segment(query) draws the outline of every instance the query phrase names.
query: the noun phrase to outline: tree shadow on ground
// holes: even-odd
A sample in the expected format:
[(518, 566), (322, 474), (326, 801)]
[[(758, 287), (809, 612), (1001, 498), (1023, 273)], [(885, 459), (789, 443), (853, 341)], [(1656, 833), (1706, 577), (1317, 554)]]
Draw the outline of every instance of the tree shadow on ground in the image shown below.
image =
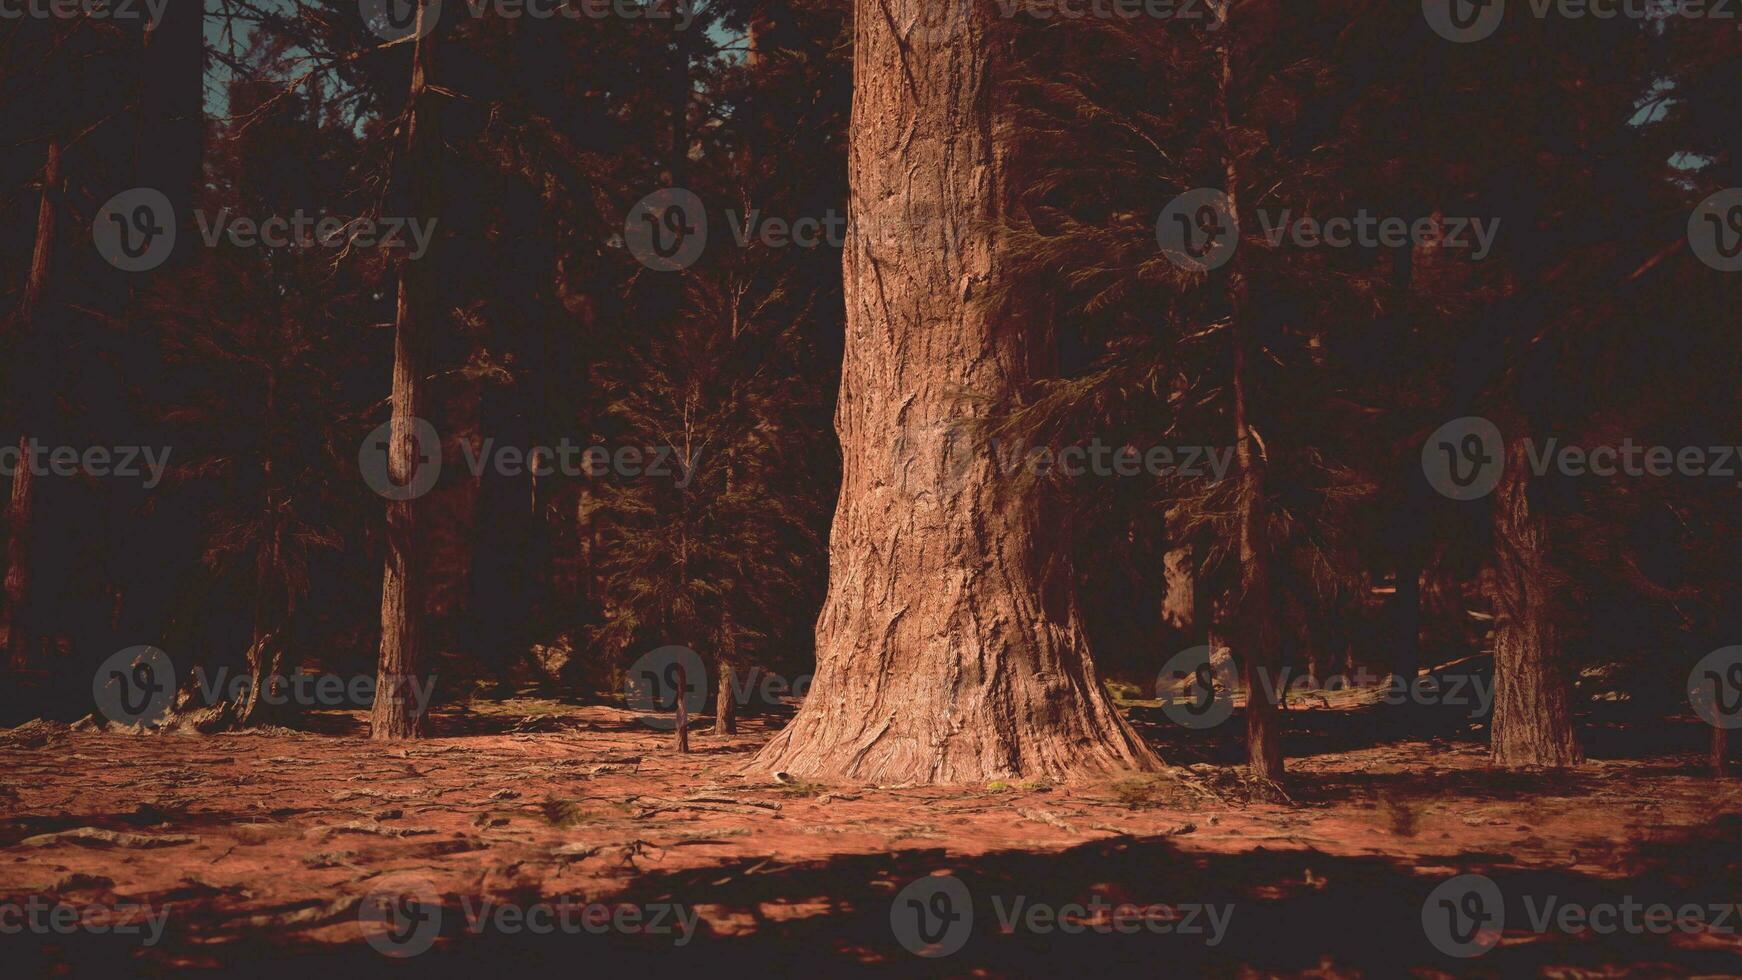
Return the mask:
[[(1516, 869), (1494, 854), (1449, 853), (1420, 868), (1386, 857), (1337, 857), (1309, 850), (1206, 853), (1181, 848), (1177, 838), (1107, 838), (1055, 853), (1006, 852), (952, 859), (941, 847), (849, 856), (816, 863), (782, 864), (778, 855), (672, 873), (644, 865), (628, 891), (616, 896), (558, 895), (529, 888), (490, 896), (518, 907), (559, 900), (706, 905), (709, 917), (687, 944), (674, 934), (472, 932), (467, 925), (479, 910), (479, 896), (443, 896), (434, 948), (402, 959), (389, 958), (341, 928), (349, 942), (316, 942), (284, 928), (250, 926), (234, 894), (196, 897), (172, 918), (164, 943), (149, 950), (118, 936), (12, 937), (14, 976), (45, 975), (67, 969), (84, 975), (159, 974), (181, 964), (268, 978), (376, 975), (478, 978), (529, 970), (637, 975), (1091, 976), (1113, 969), (1185, 975), (1397, 975), (1446, 973), (1513, 977), (1565, 970), (1652, 976), (1742, 973), (1742, 947), (1736, 936), (1536, 931), (1530, 916), (1547, 902), (1588, 907), (1633, 901), (1707, 907), (1737, 900), (1742, 818), (1729, 815), (1689, 832), (1632, 843), (1618, 854), (1615, 879), (1556, 869)], [(1504, 894), (1505, 940), (1482, 956), (1458, 960), (1436, 949), (1424, 933), (1423, 910), (1436, 884), (1457, 873), (1485, 873)], [(960, 878), (972, 896), (971, 922), (962, 947), (948, 956), (923, 960), (902, 946), (892, 925), (893, 899), (909, 881), (944, 872)], [(1168, 932), (1036, 929), (1022, 922), (1006, 932), (999, 914), (1043, 904), (1089, 903), (1096, 895), (1108, 903), (1165, 904), (1177, 912)], [(1207, 917), (1195, 916), (1188, 934), (1185, 906), (1233, 904), (1224, 935), (1212, 937)], [(355, 922), (356, 909), (347, 906), (328, 922)]]

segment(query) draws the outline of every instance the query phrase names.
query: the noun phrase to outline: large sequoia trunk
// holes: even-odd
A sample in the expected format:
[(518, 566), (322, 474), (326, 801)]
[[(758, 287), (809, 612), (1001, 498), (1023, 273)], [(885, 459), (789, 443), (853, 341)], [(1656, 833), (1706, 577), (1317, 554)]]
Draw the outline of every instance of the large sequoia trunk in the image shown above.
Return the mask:
[(856, 16), (855, 85), (850, 153), (852, 231), (844, 266), (848, 335), (835, 425), (843, 447), (843, 482), (832, 531), (829, 592), (818, 622), (815, 682), (798, 715), (751, 763), (752, 770), (886, 783), (965, 783), (1012, 777), (1045, 778), (1159, 767), (1160, 761), (1119, 715), (1095, 675), (1069, 588), (1043, 576), (1037, 504), (995, 473), (989, 453), (955, 433), (963, 390), (996, 400), (1049, 368), (1051, 339), (994, 299), (1008, 266), (999, 225), (1010, 197), (993, 82), (994, 45), (991, 3), (979, 3), (948, 32), (925, 14), (936, 0), (860, 0)]
[(1532, 505), (1528, 454), (1523, 439), (1513, 439), (1508, 446), (1503, 475), (1492, 496), (1494, 540), (1493, 567), (1484, 582), (1494, 608), (1495, 624), (1493, 632), (1495, 696), (1491, 726), (1491, 751), (1494, 764), (1506, 767), (1567, 767), (1582, 762), (1582, 753), (1571, 724), (1569, 679), (1561, 657), (1558, 632), (1551, 610), (1545, 522)]
[[(387, 548), (381, 600), (381, 637), (371, 731), (373, 739), (418, 738), (423, 721), (411, 692), (423, 658), (423, 620), (426, 615), (429, 572), (422, 537), (423, 499), (391, 499), (387, 505)], [(421, 451), (415, 428), (424, 406), (431, 331), (435, 325), (434, 279), (428, 254), (418, 261), (402, 255), (395, 325), (395, 351), (391, 395), (391, 430), (387, 450), (390, 478), (398, 486), (410, 485)], [(421, 19), (436, 14), (428, 0), (422, 0), (409, 96), (403, 166), (410, 188), (411, 214), (429, 220), (435, 200), (436, 140), (429, 85), (437, 31), (423, 29)]]

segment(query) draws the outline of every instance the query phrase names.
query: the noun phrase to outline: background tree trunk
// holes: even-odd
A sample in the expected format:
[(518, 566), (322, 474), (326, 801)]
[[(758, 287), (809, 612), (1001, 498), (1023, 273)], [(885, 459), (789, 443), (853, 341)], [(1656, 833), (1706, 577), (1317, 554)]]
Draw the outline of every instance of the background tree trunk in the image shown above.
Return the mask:
[[(376, 692), (371, 715), (373, 739), (415, 738), (421, 734), (423, 720), (410, 693), (423, 658), (423, 620), (426, 615), (429, 571), (420, 536), (422, 499), (390, 500), (387, 505), (387, 548), (381, 600), (381, 633)], [(421, 449), (414, 429), (425, 400), (425, 378), (429, 370), (429, 333), (436, 317), (429, 255), (418, 261), (400, 256), (400, 276), (395, 325), (395, 352), (391, 399), (391, 432), (387, 452), (391, 479), (399, 486), (410, 484)], [(432, 13), (426, 0), (420, 3), (418, 32), (407, 109), (406, 147), (402, 164), (411, 188), (412, 214), (426, 220), (433, 216), (438, 143), (433, 131), (434, 119), (428, 86), (433, 66), (436, 29), (424, 30), (420, 21)]]
[(1502, 767), (1562, 767), (1575, 765), (1583, 759), (1571, 722), (1569, 680), (1560, 656), (1558, 631), (1551, 614), (1545, 520), (1532, 508), (1528, 454), (1523, 439), (1512, 439), (1508, 445), (1503, 476), (1492, 495), (1494, 542), (1493, 568), (1484, 580), (1496, 619), (1493, 632), (1495, 697), (1491, 727), (1492, 762)]
[[(1247, 283), (1238, 251), (1226, 267), (1230, 341), (1233, 348), (1232, 388), (1236, 471), (1239, 489), (1237, 508), (1238, 601), (1232, 629), (1236, 655), (1243, 664), (1249, 765), (1255, 775), (1274, 781), (1283, 776), (1279, 704), (1284, 688), (1278, 621), (1281, 613), (1272, 589), (1262, 441), (1250, 422), (1249, 348), (1253, 345), (1247, 315)], [(1220, 29), (1218, 103), (1223, 148), (1227, 206), (1236, 223), (1240, 212), (1241, 169), (1235, 156), (1232, 100), (1234, 39), (1230, 28), (1231, 0), (1223, 0), (1214, 7)]]
[(796, 717), (750, 764), (753, 770), (878, 782), (965, 783), (1159, 767), (1160, 761), (1123, 719), (1096, 678), (1069, 586), (1042, 576), (1038, 504), (995, 475), (988, 453), (957, 429), (961, 391), (999, 400), (1050, 367), (1052, 341), (994, 298), (1007, 275), (1000, 225), (1008, 202), (1007, 169), (993, 84), (994, 45), (990, 4), (975, 3), (953, 32), (919, 29), (933, 0), (860, 0), (856, 18), (854, 102), (849, 155), (853, 222), (845, 264), (848, 335), (835, 425), (843, 448), (843, 480), (831, 536), (829, 593), (818, 622), (815, 683)]
[(1191, 546), (1184, 546), (1168, 550), (1163, 557), (1164, 592), (1160, 617), (1163, 624), (1174, 632), (1181, 646), (1189, 646), (1191, 638), (1199, 628), (1196, 618), (1198, 603), (1194, 578), (1195, 564)]
[(1400, 678), (1404, 685), (1412, 684), (1418, 676), (1420, 668), (1421, 580), (1422, 569), (1419, 560), (1411, 557), (1399, 561), (1395, 574), (1395, 588), (1389, 608), (1393, 636), (1392, 676)]
[(722, 658), (718, 665), (718, 687), (716, 697), (714, 735), (737, 735), (736, 712), (736, 702), (733, 695), (731, 666)]
[[(27, 608), (31, 581), (30, 547), (33, 530), (34, 476), (28, 463), (32, 428), (29, 424), (37, 409), (34, 397), (35, 379), (14, 377), (14, 388), (20, 392), (19, 411), (24, 430), (19, 437), (19, 463), (12, 477), (7, 512), (8, 530), (3, 604), (0, 608), (0, 626), (9, 663), (15, 670), (30, 666), (30, 633)], [(37, 315), (46, 297), (53, 273), (62, 187), (62, 144), (58, 137), (51, 138), (46, 149), (32, 258), (16, 321), (20, 349), (33, 344)]]

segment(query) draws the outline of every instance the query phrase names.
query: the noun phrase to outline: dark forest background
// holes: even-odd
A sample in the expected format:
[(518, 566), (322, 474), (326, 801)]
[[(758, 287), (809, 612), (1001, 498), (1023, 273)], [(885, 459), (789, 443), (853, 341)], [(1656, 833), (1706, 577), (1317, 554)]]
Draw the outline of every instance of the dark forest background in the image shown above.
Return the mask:
[[(424, 525), (432, 574), (426, 637), (441, 700), (532, 684), (578, 697), (614, 687), (620, 667), (651, 647), (684, 643), (712, 662), (808, 672), (840, 462), (831, 422), (844, 343), (840, 248), (739, 246), (726, 213), (818, 218), (847, 212), (846, 138), (852, 83), (852, 12), (845, 0), (706, 0), (686, 31), (667, 20), (443, 17), (433, 85), (434, 150), (404, 161), (412, 49), (371, 32), (354, 2), (207, 2), (176, 1), (151, 35), (123, 21), (15, 20), (0, 25), (0, 354), (4, 443), (172, 447), (166, 480), (40, 478), (8, 520), (6, 721), (88, 713), (91, 669), (118, 649), (152, 643), (185, 664), (244, 666), (266, 635), (286, 666), (370, 674), (379, 646), (384, 506), (357, 473), (359, 446), (387, 418), (397, 275), (405, 256), (378, 249), (205, 247), (192, 213), (406, 215), (414, 199), (439, 203), (427, 278), (440, 311), (426, 400), (447, 460)], [(1223, 633), (1243, 599), (1231, 521), (1248, 505), (1262, 515), (1284, 658), (1314, 672), (1405, 671), (1481, 653), (1495, 609), (1525, 602), (1558, 632), (1557, 660), (1588, 698), (1610, 692), (1671, 707), (1695, 659), (1738, 638), (1736, 479), (1542, 478), (1528, 490), (1542, 545), (1521, 556), (1493, 499), (1456, 503), (1423, 480), (1420, 447), (1447, 420), (1481, 414), (1513, 438), (1701, 447), (1742, 445), (1740, 287), (1688, 248), (1688, 214), (1713, 191), (1742, 185), (1742, 49), (1736, 33), (1691, 20), (1512, 20), (1482, 44), (1448, 44), (1410, 3), (1250, 0), (1223, 34), (1186, 21), (1007, 18), (1003, 40), (1022, 69), (998, 89), (1021, 123), (1001, 135), (1023, 160), (1022, 277), (1006, 288), (1053, 317), (1062, 371), (990, 412), (998, 438), (1022, 445), (1228, 446), (1234, 443), (1226, 283), (1183, 272), (1155, 247), (1157, 213), (1182, 191), (1228, 185), (1231, 159), (1251, 207), (1500, 221), (1492, 256), (1428, 249), (1272, 249), (1251, 226), (1241, 244), (1250, 406), (1267, 454), (1261, 500), (1237, 501), (1246, 483), (1035, 476), (1054, 513), (1052, 552), (1072, 572), (1102, 675), (1149, 685), (1170, 654)], [(482, 438), (504, 445), (675, 446), (694, 454), (694, 479), (471, 475), (461, 459)], [(175, 257), (151, 273), (121, 273), (91, 245), (99, 208), (116, 193), (143, 185), (164, 191), (182, 222)], [(709, 208), (709, 249), (683, 272), (650, 270), (624, 246), (625, 222), (637, 200), (672, 185), (691, 189)], [(44, 196), (52, 201), (53, 263), (33, 274)]]

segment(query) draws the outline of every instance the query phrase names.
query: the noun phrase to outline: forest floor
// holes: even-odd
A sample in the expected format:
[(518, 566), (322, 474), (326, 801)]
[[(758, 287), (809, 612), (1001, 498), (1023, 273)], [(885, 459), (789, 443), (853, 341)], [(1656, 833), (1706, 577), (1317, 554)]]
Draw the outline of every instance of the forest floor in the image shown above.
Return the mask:
[[(1080, 975), (1101, 967), (1214, 975), (1742, 975), (1742, 922), (1718, 918), (1666, 935), (1532, 923), (1550, 901), (1555, 909), (1692, 903), (1734, 915), (1742, 884), (1742, 779), (1715, 781), (1701, 774), (1697, 731), (1668, 739), (1669, 748), (1640, 753), (1637, 739), (1594, 738), (1593, 762), (1568, 773), (1494, 773), (1483, 747), (1465, 731), (1443, 737), (1387, 737), (1359, 723), (1349, 736), (1348, 711), (1290, 711), (1290, 803), (1257, 802), (1154, 778), (1059, 786), (851, 787), (744, 779), (733, 772), (780, 724), (778, 719), (748, 718), (735, 737), (692, 737), (693, 753), (674, 752), (674, 735), (653, 730), (627, 710), (533, 699), (473, 703), (436, 710), (434, 738), (389, 747), (369, 742), (360, 713), (327, 712), (291, 729), (212, 735), (127, 734), (35, 725), (0, 734), (0, 957), (8, 975), (165, 975), (183, 966), (255, 975), (376, 975), (398, 967), (421, 975), (488, 975), (518, 968), (686, 974)], [(1505, 895), (1499, 946), (1470, 960), (1440, 953), (1424, 935), (1423, 904), (1448, 876), (1478, 872)], [(891, 912), (899, 891), (922, 876), (949, 873), (965, 883), (973, 903), (964, 945), (948, 957), (920, 958), (905, 948)], [(366, 920), (382, 894), (428, 895), (434, 913), (396, 921), (399, 930)], [(1170, 759), (1191, 762), (1203, 743), (1140, 717)], [(541, 919), (536, 908), (598, 903), (592, 912)], [(98, 934), (91, 922), (129, 920), (136, 932)], [(1107, 908), (1121, 902), (1147, 908), (1144, 924)], [(1063, 924), (1032, 909), (1078, 903)], [(1204, 789), (1220, 770), (1198, 763)]]

